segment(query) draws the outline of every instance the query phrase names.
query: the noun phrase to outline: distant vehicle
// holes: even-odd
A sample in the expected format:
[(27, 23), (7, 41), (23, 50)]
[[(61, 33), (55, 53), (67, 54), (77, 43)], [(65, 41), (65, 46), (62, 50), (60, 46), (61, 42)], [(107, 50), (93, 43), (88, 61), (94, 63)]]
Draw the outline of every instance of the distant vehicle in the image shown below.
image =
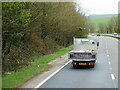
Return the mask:
[(117, 36), (119, 34), (115, 33), (114, 32), (114, 36)]
[(97, 49), (99, 45), (99, 42), (96, 41), (96, 39), (88, 39), (74, 38), (74, 50), (70, 51), (69, 54), (69, 59), (72, 60), (72, 64), (74, 68), (77, 68), (79, 66), (88, 66), (92, 68), (94, 68), (95, 63), (97, 58)]
[(97, 35), (98, 36), (100, 36), (99, 32)]
[(91, 35), (94, 36), (96, 34), (92, 33)]

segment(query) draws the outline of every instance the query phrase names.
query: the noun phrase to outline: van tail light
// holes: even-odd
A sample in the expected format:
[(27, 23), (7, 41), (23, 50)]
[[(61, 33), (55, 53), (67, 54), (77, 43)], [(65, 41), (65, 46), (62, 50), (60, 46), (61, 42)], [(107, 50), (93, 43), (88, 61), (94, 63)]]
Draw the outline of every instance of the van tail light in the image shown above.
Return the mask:
[(89, 63), (89, 65), (94, 65), (94, 63)]
[(74, 62), (72, 62), (72, 65), (76, 65), (76, 63)]

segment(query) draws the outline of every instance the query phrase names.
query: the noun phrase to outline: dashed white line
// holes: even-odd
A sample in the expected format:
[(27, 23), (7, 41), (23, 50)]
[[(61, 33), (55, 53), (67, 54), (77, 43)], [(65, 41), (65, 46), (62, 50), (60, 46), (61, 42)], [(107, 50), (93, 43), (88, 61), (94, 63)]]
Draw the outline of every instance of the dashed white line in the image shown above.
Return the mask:
[(53, 73), (48, 77), (36, 86), (35, 88), (38, 88), (48, 80), (54, 75), (67, 65), (67, 64), (71, 62), (71, 60), (68, 61), (68, 62), (61, 67), (56, 71)]
[(115, 79), (115, 78), (114, 74), (111, 74), (111, 77), (114, 81)]
[(110, 60), (108, 63), (109, 64), (111, 64)]

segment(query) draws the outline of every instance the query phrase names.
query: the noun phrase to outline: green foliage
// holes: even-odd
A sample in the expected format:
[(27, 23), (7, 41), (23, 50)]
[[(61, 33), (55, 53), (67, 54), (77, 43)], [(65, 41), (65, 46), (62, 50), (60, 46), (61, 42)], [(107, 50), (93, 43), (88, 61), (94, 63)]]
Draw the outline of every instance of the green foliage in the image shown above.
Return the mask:
[(116, 32), (120, 33), (120, 14), (118, 14), (118, 19), (117, 17), (118, 21), (118, 31)]
[(120, 33), (118, 27), (118, 16), (114, 17), (111, 17), (111, 18), (108, 23), (104, 24), (106, 23), (100, 23), (99, 25), (99, 29), (100, 33), (116, 33), (114, 32), (119, 33)]
[(95, 25), (94, 29), (96, 26), (97, 30), (97, 33), (112, 33), (117, 32), (115, 33), (120, 33), (119, 25), (120, 26), (118, 23), (120, 23), (120, 19), (119, 21), (120, 17), (119, 15), (117, 16), (115, 16), (111, 17), (113, 16), (109, 17), (104, 16), (106, 17), (100, 17), (90, 18), (90, 21)]
[(30, 16), (30, 11), (28, 8), (27, 10), (26, 3), (16, 2), (6, 2), (8, 3), (4, 2), (6, 3), (2, 3), (2, 10), (3, 8), (2, 12), (3, 10), (2, 15), (3, 18), (2, 21), (3, 19), (2, 24), (2, 37), (3, 37), (2, 41), (3, 41), (2, 45), (2, 49), (3, 65), (3, 72), (4, 72), (9, 69), (7, 66), (8, 63), (9, 65), (8, 61), (9, 62), (6, 58), (8, 58), (8, 55), (11, 51), (11, 46), (13, 45), (17, 46), (17, 44), (21, 42), (22, 41), (23, 41), (24, 36), (26, 33), (24, 30), (24, 28), (27, 28), (29, 26), (31, 14)]
[(6, 32), (11, 32), (9, 33), (13, 32), (11, 33), (15, 32), (14, 33), (18, 32), (23, 29), (27, 27), (28, 27), (28, 26), (30, 22), (30, 18), (31, 14), (30, 16), (30, 10), (25, 7), (25, 3), (15, 2), (6, 2), (8, 3), (4, 3), (2, 4), (3, 12), (2, 14), (3, 18), (3, 30), (1, 31)]

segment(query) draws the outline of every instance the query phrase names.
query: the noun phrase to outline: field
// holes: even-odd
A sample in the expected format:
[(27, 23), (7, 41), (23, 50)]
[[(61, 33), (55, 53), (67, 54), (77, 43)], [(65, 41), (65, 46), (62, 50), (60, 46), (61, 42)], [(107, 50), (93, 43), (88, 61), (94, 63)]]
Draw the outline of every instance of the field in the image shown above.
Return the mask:
[(97, 28), (98, 28), (99, 24), (102, 23), (108, 23), (112, 17), (113, 16), (109, 17), (111, 16), (108, 17), (106, 16), (104, 17), (91, 17), (90, 20), (93, 24), (94, 23)]

